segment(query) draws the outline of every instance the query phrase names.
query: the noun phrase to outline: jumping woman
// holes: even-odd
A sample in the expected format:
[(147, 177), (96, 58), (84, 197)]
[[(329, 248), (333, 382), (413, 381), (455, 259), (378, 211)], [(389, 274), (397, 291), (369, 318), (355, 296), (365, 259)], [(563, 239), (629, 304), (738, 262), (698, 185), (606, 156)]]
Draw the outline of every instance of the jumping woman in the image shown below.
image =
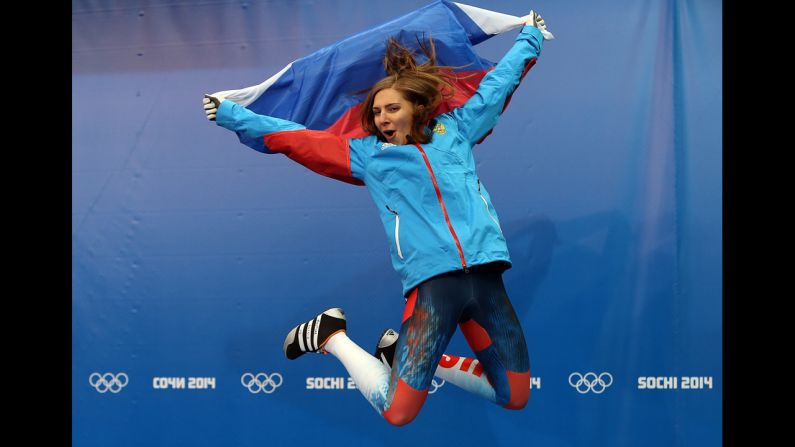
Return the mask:
[[(277, 147), (291, 158), (300, 159), (302, 152), (312, 152), (316, 171), (337, 178), (352, 178), (364, 183), (377, 206), (389, 241), (392, 263), (401, 280), (406, 301), (399, 333), (388, 328), (382, 335), (371, 355), (346, 336), (346, 316), (341, 308), (331, 308), (290, 330), (284, 342), (284, 353), (292, 360), (308, 352), (329, 353), (340, 360), (366, 399), (391, 425), (406, 425), (416, 417), (424, 403), (434, 375), (508, 409), (522, 409), (529, 399), (530, 369), (528, 352), (522, 328), (503, 284), (502, 273), (511, 266), (506, 241), (487, 190), (477, 174), (472, 148), (493, 128), (524, 73), (538, 58), (546, 29), (543, 19), (533, 10), (511, 49), (483, 78), (473, 96), (461, 106), (442, 114), (434, 114), (451, 87), (449, 72), (437, 65), (433, 43), (421, 46), (428, 60), (418, 65), (412, 52), (390, 38), (383, 61), (387, 76), (372, 87), (361, 109), (361, 124), (369, 136), (344, 139), (323, 131), (310, 131), (300, 124), (254, 113), (232, 101), (206, 95), (203, 103), (208, 119), (247, 138), (264, 138), (269, 147)], [(478, 359), (443, 354), (458, 326)]]

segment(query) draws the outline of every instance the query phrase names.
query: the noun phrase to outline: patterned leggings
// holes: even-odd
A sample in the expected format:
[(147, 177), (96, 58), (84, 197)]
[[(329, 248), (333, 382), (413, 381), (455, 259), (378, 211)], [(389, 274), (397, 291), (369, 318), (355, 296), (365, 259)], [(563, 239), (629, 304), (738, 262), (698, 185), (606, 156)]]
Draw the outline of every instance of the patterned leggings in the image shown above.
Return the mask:
[[(394, 425), (404, 425), (415, 418), (424, 403), (437, 368), (455, 368), (456, 374), (468, 374), (473, 377), (458, 377), (476, 385), (463, 388), (489, 398), (499, 405), (511, 409), (522, 409), (529, 398), (530, 371), (527, 347), (520, 324), (508, 297), (502, 279), (503, 263), (491, 263), (473, 267), (466, 273), (462, 270), (451, 272), (434, 277), (422, 283), (409, 294), (404, 312), (386, 399), (378, 405), (384, 418)], [(444, 353), (457, 327), (459, 327), (478, 360), (449, 356)]]

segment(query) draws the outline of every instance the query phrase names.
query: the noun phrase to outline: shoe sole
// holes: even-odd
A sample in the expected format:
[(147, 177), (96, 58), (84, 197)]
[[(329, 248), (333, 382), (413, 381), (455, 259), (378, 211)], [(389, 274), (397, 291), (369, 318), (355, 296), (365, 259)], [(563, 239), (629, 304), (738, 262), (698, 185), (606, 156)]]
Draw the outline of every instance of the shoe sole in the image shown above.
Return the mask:
[(377, 344), (376, 349), (383, 348), (387, 346), (382, 346), (382, 342), (383, 342), (386, 335), (391, 332), (395, 334), (397, 336), (399, 336), (399, 333), (390, 328), (387, 328), (381, 335)]
[(378, 350), (384, 348), (389, 345), (382, 346), (382, 342), (384, 342), (384, 338), (390, 333), (394, 333), (396, 337), (390, 344), (396, 343), (398, 336), (399, 338), (399, 333), (388, 327), (382, 334), (376, 346), (375, 352), (372, 354), (376, 358), (389, 368), (391, 368), (390, 362), (388, 362), (384, 353), (385, 352), (381, 352), (379, 357)]

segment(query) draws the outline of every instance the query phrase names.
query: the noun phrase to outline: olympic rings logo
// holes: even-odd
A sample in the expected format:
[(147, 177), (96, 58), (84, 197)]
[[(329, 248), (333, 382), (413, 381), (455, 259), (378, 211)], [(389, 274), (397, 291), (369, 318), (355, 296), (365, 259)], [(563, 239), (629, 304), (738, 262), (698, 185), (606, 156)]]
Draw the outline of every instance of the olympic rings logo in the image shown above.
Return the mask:
[(89, 384), (98, 392), (103, 394), (109, 391), (115, 394), (119, 392), (128, 384), (129, 380), (128, 376), (123, 372), (116, 375), (109, 373), (102, 374), (94, 372), (89, 376)]
[(437, 383), (437, 381), (435, 377), (432, 379), (432, 383), (431, 386), (432, 390), (428, 392), (430, 393), (428, 394), (432, 394), (434, 393), (445, 384), (445, 380), (441, 379), (441, 383)]
[(255, 375), (246, 372), (241, 378), (241, 384), (253, 394), (260, 392), (271, 394), (282, 384), (283, 379), (280, 373), (274, 373), (270, 375), (263, 373), (259, 373)]
[[(611, 374), (605, 372), (597, 376), (594, 372), (590, 372), (583, 375), (577, 372), (574, 372), (569, 377), (569, 384), (577, 390), (581, 394), (592, 392), (596, 394), (600, 394), (604, 392), (607, 387), (611, 386), (613, 382), (613, 378)], [(606, 378), (610, 381), (605, 381)], [(576, 381), (572, 380), (576, 378)]]

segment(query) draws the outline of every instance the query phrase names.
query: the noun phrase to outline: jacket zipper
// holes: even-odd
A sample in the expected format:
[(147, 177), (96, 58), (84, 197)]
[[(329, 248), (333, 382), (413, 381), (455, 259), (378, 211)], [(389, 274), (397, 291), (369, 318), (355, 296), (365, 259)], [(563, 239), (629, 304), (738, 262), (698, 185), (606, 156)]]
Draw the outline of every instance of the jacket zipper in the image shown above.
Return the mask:
[(432, 167), (426, 154), (420, 145), (415, 142), (415, 146), (417, 147), (421, 154), (428, 170), (429, 171), (434, 188), (449, 230), (456, 244), (463, 268), (465, 273), (468, 273), (469, 271), (460, 242), (454, 230), (445, 207)]
[(478, 177), (477, 183), (478, 181), (478, 192), (486, 207), (487, 214), (488, 214), (490, 218), (494, 221), (501, 233), (502, 233), (501, 227), (499, 223), (492, 215), (489, 209), (489, 206), (487, 201), (483, 195), (481, 191), (480, 181)]
[(392, 213), (396, 216), (395, 219), (395, 228), (394, 232), (397, 251), (399, 258), (403, 259), (402, 251), (401, 251), (399, 235), (400, 222), (399, 213), (391, 209), (386, 205), (387, 210)]

